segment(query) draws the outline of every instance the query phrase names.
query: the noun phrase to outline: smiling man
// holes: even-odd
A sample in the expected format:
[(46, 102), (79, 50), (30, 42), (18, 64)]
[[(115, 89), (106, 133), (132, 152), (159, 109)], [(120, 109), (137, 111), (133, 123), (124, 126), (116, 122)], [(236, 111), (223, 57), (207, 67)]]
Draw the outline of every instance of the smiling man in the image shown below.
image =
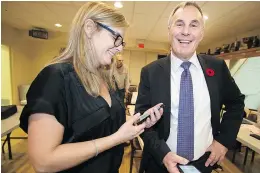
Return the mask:
[[(204, 23), (203, 14), (199, 6), (193, 2), (183, 2), (174, 9), (169, 18), (168, 25), (169, 38), (171, 46), (171, 52), (170, 56), (160, 59), (142, 68), (138, 97), (136, 103), (136, 112), (142, 113), (151, 107), (161, 102), (165, 104), (164, 114), (159, 122), (151, 128), (146, 130), (142, 135), (144, 142), (144, 149), (140, 169), (140, 173), (144, 171), (147, 173), (179, 173), (178, 165), (191, 165), (196, 167), (200, 172), (207, 173), (211, 172), (214, 164), (219, 163), (223, 160), (227, 151), (231, 148), (235, 141), (242, 120), (244, 105), (244, 96), (240, 91), (232, 77), (224, 61), (208, 55), (197, 55), (196, 50), (204, 35)], [(220, 112), (223, 105), (225, 105), (226, 112), (221, 121), (220, 116)]]

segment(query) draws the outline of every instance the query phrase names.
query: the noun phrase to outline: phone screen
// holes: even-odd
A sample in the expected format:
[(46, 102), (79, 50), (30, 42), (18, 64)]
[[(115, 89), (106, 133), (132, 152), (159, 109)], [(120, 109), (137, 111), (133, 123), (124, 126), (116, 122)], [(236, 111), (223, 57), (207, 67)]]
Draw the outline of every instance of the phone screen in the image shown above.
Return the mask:
[(179, 167), (182, 171), (184, 173), (201, 173), (197, 168), (191, 165), (179, 165)]

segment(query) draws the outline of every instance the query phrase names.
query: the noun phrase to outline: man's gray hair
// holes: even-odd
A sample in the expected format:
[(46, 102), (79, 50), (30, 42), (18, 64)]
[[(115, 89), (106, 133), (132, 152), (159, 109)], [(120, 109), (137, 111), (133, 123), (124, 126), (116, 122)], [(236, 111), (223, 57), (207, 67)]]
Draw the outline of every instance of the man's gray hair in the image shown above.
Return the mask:
[(170, 16), (169, 15), (168, 24), (168, 28), (171, 26), (173, 21), (172, 22), (173, 18), (174, 15), (178, 9), (183, 8), (190, 6), (192, 6), (196, 8), (197, 8), (203, 18), (203, 13), (201, 9), (197, 3), (192, 1), (187, 1), (189, 2), (183, 2), (177, 5), (173, 11), (172, 12)]

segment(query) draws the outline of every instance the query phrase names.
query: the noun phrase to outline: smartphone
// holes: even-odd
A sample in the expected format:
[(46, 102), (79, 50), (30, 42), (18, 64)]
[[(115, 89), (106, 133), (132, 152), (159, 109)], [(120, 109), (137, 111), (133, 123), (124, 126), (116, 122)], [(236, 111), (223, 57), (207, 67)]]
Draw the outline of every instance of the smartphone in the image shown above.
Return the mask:
[(180, 173), (201, 173), (197, 168), (192, 165), (178, 165), (178, 166)]
[[(144, 113), (144, 114), (140, 116), (140, 117), (136, 123), (137, 125), (142, 124), (149, 116), (150, 118), (150, 114), (148, 113)], [(163, 104), (157, 109), (160, 110), (160, 108), (164, 108), (166, 106)]]

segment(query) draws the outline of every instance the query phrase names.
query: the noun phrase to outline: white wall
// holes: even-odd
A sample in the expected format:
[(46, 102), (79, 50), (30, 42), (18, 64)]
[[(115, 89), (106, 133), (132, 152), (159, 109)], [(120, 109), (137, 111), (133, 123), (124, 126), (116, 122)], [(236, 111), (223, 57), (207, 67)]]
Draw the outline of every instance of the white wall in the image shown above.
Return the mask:
[(12, 95), (11, 78), (11, 62), (9, 50), (9, 47), (4, 45), (1, 45), (1, 99), (6, 100), (6, 104), (12, 104)]
[(137, 85), (139, 84), (140, 78), (141, 68), (145, 66), (146, 64), (146, 53), (144, 52), (139, 52), (133, 51), (129, 53), (131, 54), (130, 60), (131, 59), (129, 66), (129, 71), (132, 84)]
[(144, 48), (143, 50), (149, 49), (151, 50), (164, 51), (164, 52), (168, 50), (169, 50), (169, 43), (156, 42), (147, 40), (146, 41), (142, 40), (141, 41), (139, 40), (132, 40), (128, 39), (126, 43), (126, 47), (125, 49), (127, 50), (133, 48), (137, 48), (138, 43), (144, 43)]
[(10, 67), (11, 71), (12, 95), (12, 102), (13, 104), (17, 104), (19, 103), (18, 94), (18, 86), (24, 84), (31, 82), (32, 78), (32, 72), (31, 72), (33, 65), (32, 67), (31, 58), (31, 51), (33, 50), (33, 46), (31, 43), (23, 33), (21, 30), (18, 30), (2, 23), (1, 39), (1, 43), (4, 45), (8, 46), (10, 49), (10, 56), (11, 62)]
[(252, 58), (248, 58), (234, 76), (234, 78), (239, 88), (244, 95), (245, 93), (246, 98), (245, 99), (245, 103), (246, 107), (253, 109), (258, 109), (260, 105), (260, 76), (259, 78), (260, 70), (260, 57), (256, 57)]
[(131, 85), (139, 85), (140, 79), (140, 75), (142, 67), (156, 60), (157, 60), (158, 53), (149, 52), (139, 51), (133, 51), (125, 50), (123, 53), (124, 62), (127, 66), (128, 67), (131, 81)]
[(64, 47), (66, 43), (66, 35), (58, 33), (56, 34), (50, 33), (51, 39), (47, 40), (43, 40), (34, 38), (28, 36), (28, 30), (20, 30), (12, 27), (4, 23), (2, 23), (1, 41), (3, 45), (10, 47), (10, 52), (11, 64), (10, 64), (12, 84), (12, 100), (13, 104), (19, 104), (19, 100), (18, 87), (22, 85), (30, 84), (39, 72), (52, 58), (58, 54), (60, 47)]

